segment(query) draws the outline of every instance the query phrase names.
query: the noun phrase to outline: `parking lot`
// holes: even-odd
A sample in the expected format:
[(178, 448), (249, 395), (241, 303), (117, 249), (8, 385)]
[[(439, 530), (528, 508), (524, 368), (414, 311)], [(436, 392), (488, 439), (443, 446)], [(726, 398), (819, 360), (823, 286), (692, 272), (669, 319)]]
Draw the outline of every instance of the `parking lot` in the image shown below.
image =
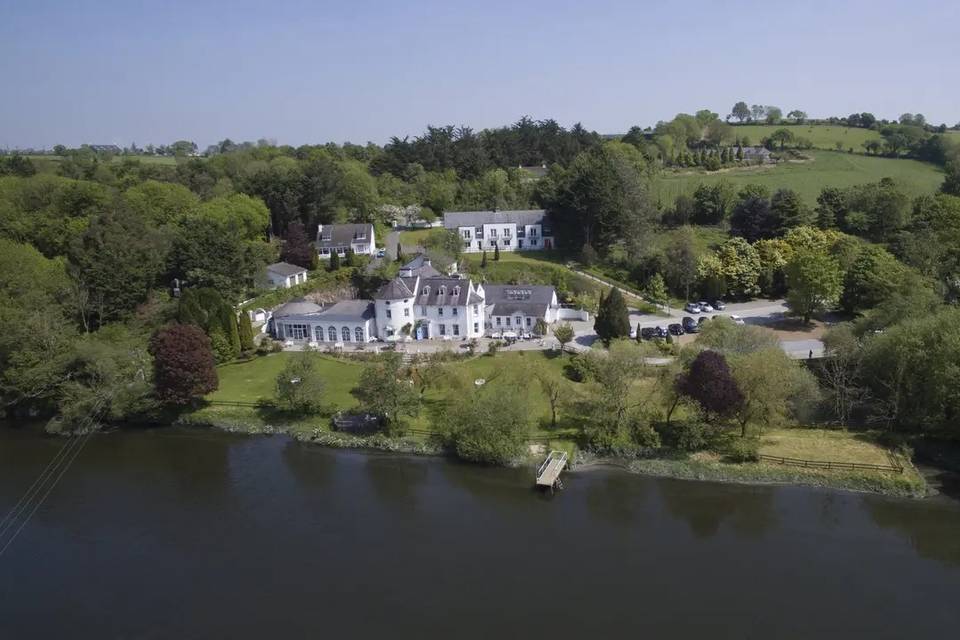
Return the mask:
[[(805, 326), (787, 315), (788, 309), (784, 300), (755, 300), (747, 302), (727, 304), (724, 310), (697, 314), (689, 313), (681, 308), (668, 308), (669, 315), (661, 315), (642, 313), (635, 309), (629, 309), (631, 329), (650, 327), (666, 327), (673, 323), (680, 323), (683, 317), (690, 317), (697, 321), (700, 317), (731, 316), (738, 316), (748, 325), (764, 327), (776, 335), (787, 353), (795, 358), (820, 357), (823, 353), (823, 344), (821, 338), (825, 327), (821, 322)], [(597, 339), (592, 320), (585, 322), (570, 322), (575, 332), (575, 348), (582, 349), (589, 348)], [(696, 340), (696, 334), (686, 334), (673, 338), (682, 345)]]

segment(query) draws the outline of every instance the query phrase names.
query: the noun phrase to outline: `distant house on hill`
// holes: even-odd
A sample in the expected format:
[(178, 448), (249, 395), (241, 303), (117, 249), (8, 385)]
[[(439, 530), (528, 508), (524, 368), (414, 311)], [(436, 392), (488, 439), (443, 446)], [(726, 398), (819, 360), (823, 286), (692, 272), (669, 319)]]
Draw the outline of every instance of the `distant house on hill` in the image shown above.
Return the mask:
[(540, 165), (522, 166), (517, 167), (521, 170), (524, 179), (531, 180), (538, 180), (547, 175), (548, 171), (547, 165), (544, 163)]
[(334, 251), (342, 258), (350, 248), (355, 254), (366, 255), (374, 255), (376, 251), (374, 226), (369, 223), (360, 223), (358, 224), (342, 224), (320, 225), (317, 234), (316, 246), (319, 257), (329, 259)]
[(742, 147), (743, 161), (758, 164), (768, 164), (774, 162), (771, 151), (761, 146), (751, 146), (747, 147)]
[(267, 278), (272, 288), (288, 288), (307, 282), (307, 269), (302, 267), (284, 262), (280, 262), (270, 265), (266, 268)]
[(100, 153), (107, 153), (118, 154), (122, 153), (122, 149), (118, 145), (111, 144), (107, 145), (85, 145), (90, 149), (95, 152)]

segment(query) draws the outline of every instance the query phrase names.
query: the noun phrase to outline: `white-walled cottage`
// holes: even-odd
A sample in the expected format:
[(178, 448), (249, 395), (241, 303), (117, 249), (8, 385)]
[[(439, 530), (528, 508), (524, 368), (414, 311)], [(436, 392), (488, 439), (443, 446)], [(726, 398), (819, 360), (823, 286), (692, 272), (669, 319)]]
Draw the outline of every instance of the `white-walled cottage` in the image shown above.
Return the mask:
[(270, 284), (271, 288), (288, 288), (307, 282), (307, 274), (308, 270), (299, 266), (284, 262), (280, 262), (269, 265), (266, 269), (267, 280)]

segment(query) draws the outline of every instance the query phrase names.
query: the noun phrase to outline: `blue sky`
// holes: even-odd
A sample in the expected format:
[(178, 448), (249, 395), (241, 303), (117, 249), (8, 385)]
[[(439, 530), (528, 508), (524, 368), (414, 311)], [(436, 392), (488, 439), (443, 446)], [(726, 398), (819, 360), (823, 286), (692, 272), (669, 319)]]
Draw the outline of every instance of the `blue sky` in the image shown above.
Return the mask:
[(237, 140), (275, 138), (279, 143), (384, 142), (392, 135), (417, 135), (428, 124), (465, 124), (476, 129), (510, 123), (525, 114), (612, 133), (706, 107), (725, 115), (736, 100), (802, 109), (817, 117), (868, 110), (883, 118), (921, 111), (934, 123), (960, 121), (960, 1), (893, 0), (772, 3), (736, 1), (637, 2), (441, 1), (376, 2), (361, 0), (189, 2), (0, 0), (0, 147), (52, 146), (57, 143), (168, 143), (185, 137), (203, 146), (227, 137)]

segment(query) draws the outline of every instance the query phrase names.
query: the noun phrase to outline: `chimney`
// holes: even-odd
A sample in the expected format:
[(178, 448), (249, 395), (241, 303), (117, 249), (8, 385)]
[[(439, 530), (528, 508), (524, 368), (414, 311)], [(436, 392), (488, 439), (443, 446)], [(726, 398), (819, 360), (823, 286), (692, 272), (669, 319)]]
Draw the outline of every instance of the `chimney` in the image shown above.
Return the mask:
[(316, 237), (316, 241), (319, 242), (321, 241), (321, 237), (323, 225), (321, 223), (318, 227), (317, 235)]

